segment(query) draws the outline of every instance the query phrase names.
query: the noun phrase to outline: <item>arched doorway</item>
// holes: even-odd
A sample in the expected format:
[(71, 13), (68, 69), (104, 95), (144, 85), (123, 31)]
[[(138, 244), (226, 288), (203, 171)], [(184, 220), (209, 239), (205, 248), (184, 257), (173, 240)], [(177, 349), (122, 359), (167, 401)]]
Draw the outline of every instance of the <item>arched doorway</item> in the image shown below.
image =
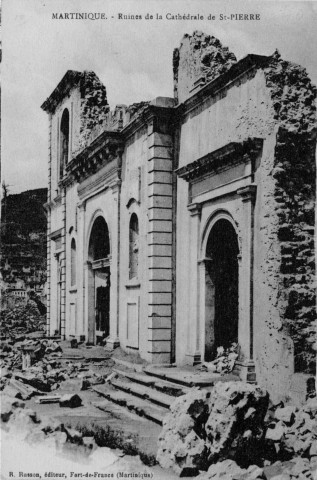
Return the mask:
[(103, 217), (98, 216), (94, 222), (89, 239), (88, 254), (88, 259), (90, 263), (90, 269), (88, 291), (92, 294), (93, 298), (88, 299), (89, 310), (88, 315), (88, 342), (96, 344), (102, 342), (105, 338), (109, 336), (110, 328), (110, 256), (110, 245), (109, 232), (107, 224)]
[(208, 237), (206, 248), (206, 282), (205, 309), (206, 313), (205, 328), (205, 360), (210, 362), (215, 356), (217, 351), (217, 347), (222, 346), (225, 348), (229, 347), (232, 343), (238, 341), (238, 312), (239, 308), (238, 291), (238, 258), (239, 250), (237, 234), (232, 224), (229, 220), (221, 218), (212, 227)]

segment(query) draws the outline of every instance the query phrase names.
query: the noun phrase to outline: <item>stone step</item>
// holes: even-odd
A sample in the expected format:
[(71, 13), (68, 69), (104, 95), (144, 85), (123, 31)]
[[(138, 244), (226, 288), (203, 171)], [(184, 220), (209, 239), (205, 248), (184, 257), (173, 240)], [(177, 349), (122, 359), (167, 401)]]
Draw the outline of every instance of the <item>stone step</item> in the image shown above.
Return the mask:
[(189, 388), (175, 383), (159, 379), (158, 377), (154, 377), (147, 374), (137, 373), (130, 371), (126, 371), (116, 368), (112, 370), (119, 375), (125, 377), (134, 382), (139, 383), (146, 386), (154, 388), (162, 392), (175, 397), (179, 396), (188, 392)]
[(105, 398), (123, 407), (127, 408), (138, 415), (146, 418), (160, 425), (163, 423), (163, 419), (167, 412), (167, 410), (163, 408), (152, 404), (147, 401), (130, 394), (124, 391), (113, 390), (110, 386), (100, 385), (92, 388), (94, 391)]
[(218, 373), (214, 373), (197, 370), (195, 367), (158, 367), (149, 365), (143, 371), (148, 375), (154, 377), (190, 388), (197, 387), (208, 388), (214, 386), (216, 382), (240, 381), (239, 376), (232, 374), (221, 375)]
[(124, 391), (140, 398), (142, 398), (159, 405), (165, 408), (169, 409), (170, 405), (175, 401), (175, 397), (166, 394), (155, 390), (155, 389), (148, 387), (144, 385), (139, 385), (135, 383), (130, 381), (112, 380), (111, 383), (114, 387), (120, 390)]
[(220, 376), (221, 375), (216, 374), (212, 374), (204, 372), (200, 372), (200, 374), (193, 370), (194, 371), (178, 368), (165, 368), (149, 366), (144, 369), (145, 373), (151, 376), (153, 376), (169, 382), (178, 384), (184, 386), (188, 388), (197, 387), (204, 387), (213, 386)]
[(139, 373), (137, 373), (130, 371), (125, 371), (118, 368), (113, 368), (113, 371), (117, 373), (117, 374), (125, 377), (137, 383), (148, 386), (154, 386), (156, 379), (153, 377)]

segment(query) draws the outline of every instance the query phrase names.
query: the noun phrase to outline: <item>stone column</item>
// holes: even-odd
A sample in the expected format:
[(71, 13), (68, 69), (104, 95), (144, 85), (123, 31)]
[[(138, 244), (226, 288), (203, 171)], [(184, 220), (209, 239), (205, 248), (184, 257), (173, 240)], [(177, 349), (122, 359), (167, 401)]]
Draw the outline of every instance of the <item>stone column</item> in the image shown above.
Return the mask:
[(201, 353), (200, 338), (201, 334), (200, 317), (200, 293), (199, 270), (198, 257), (200, 237), (201, 204), (190, 204), (188, 208), (191, 218), (190, 227), (190, 242), (189, 263), (190, 267), (189, 271), (190, 279), (189, 278), (190, 286), (189, 310), (186, 314), (187, 322), (187, 337), (188, 335), (187, 344), (186, 363), (194, 365), (201, 361)]
[(243, 205), (243, 216), (244, 220), (242, 236), (242, 246), (241, 259), (239, 263), (239, 324), (238, 333), (242, 356), (241, 361), (237, 362), (240, 369), (240, 375), (243, 381), (255, 382), (255, 369), (253, 357), (253, 290), (254, 236), (254, 206), (256, 194), (256, 185), (252, 184), (236, 191), (241, 197)]

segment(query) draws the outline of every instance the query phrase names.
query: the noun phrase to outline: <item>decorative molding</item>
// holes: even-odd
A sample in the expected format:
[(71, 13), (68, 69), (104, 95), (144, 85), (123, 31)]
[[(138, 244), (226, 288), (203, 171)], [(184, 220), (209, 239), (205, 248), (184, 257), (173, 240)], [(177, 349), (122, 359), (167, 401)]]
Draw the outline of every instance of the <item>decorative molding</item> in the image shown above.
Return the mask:
[(57, 106), (60, 102), (70, 91), (73, 87), (79, 83), (82, 78), (84, 74), (80, 72), (72, 70), (68, 70), (62, 79), (49, 97), (45, 101), (41, 106), (42, 109), (48, 113), (54, 113)]
[(263, 139), (257, 138), (249, 138), (240, 142), (232, 142), (210, 153), (191, 163), (176, 170), (177, 175), (188, 182), (194, 179), (199, 178), (208, 173), (217, 173), (223, 169), (231, 165), (254, 158), (262, 148), (263, 143)]
[(213, 262), (213, 258), (209, 257), (206, 257), (199, 259), (197, 263), (200, 265), (207, 265), (205, 264), (211, 263)]
[(61, 229), (55, 230), (55, 231), (50, 233), (48, 236), (51, 240), (56, 240), (56, 239), (61, 237), (62, 235), (63, 228), (59, 228)]
[(118, 180), (118, 173), (117, 162), (114, 161), (113, 164), (106, 166), (109, 167), (102, 171), (97, 175), (92, 175), (91, 177), (87, 178), (84, 184), (78, 186), (78, 193), (79, 197), (82, 201), (86, 201), (88, 197), (92, 196), (92, 195), (111, 187), (116, 180)]
[(111, 263), (111, 256), (109, 255), (108, 257), (101, 259), (95, 260), (91, 262), (91, 266), (93, 270), (109, 267)]
[(67, 176), (63, 181), (68, 183), (73, 181), (82, 182), (88, 177), (99, 171), (104, 166), (111, 163), (113, 160), (117, 160), (118, 175), (120, 178), (121, 168), (121, 159), (124, 146), (121, 133), (117, 131), (104, 131), (72, 159), (68, 164), (66, 168)]
[(130, 122), (122, 129), (122, 134), (126, 140), (139, 130), (154, 120), (158, 118), (164, 121), (172, 127), (172, 119), (175, 108), (173, 107), (161, 107), (149, 104), (132, 118)]
[(80, 212), (84, 212), (86, 209), (86, 200), (82, 200), (84, 201), (81, 201), (77, 203), (77, 207)]
[(242, 197), (242, 201), (245, 202), (251, 201), (254, 202), (256, 196), (257, 186), (256, 184), (251, 184), (247, 186), (237, 190), (237, 194), (241, 196)]
[(202, 208), (202, 205), (198, 203), (194, 203), (187, 205), (187, 207), (188, 211), (189, 210), (191, 217), (199, 215), (200, 216)]

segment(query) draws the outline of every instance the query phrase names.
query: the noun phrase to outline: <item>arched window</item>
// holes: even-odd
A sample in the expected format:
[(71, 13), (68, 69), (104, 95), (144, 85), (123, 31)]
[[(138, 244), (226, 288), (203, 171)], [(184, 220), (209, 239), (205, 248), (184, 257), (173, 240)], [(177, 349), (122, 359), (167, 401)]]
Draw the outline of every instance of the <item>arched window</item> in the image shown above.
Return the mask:
[(76, 284), (76, 244), (75, 239), (72, 239), (71, 244), (71, 286), (77, 285)]
[(62, 116), (60, 130), (60, 177), (63, 177), (64, 172), (64, 168), (65, 168), (68, 162), (69, 148), (69, 113), (68, 109), (65, 109)]
[(129, 279), (132, 279), (138, 276), (138, 272), (139, 250), (139, 232), (138, 217), (134, 212), (131, 216), (129, 228)]

